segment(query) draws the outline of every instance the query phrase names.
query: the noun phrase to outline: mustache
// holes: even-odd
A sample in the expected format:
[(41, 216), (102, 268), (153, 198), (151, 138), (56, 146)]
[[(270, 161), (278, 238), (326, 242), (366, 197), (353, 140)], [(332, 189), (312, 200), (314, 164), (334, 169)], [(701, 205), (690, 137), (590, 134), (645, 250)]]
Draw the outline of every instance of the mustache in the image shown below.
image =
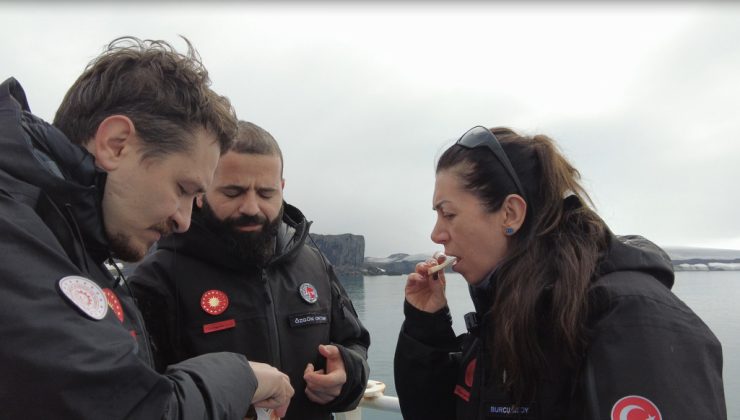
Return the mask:
[(150, 229), (154, 230), (160, 233), (162, 238), (171, 235), (174, 231), (174, 222), (170, 221), (164, 221), (151, 226)]
[(265, 225), (269, 222), (266, 217), (259, 215), (242, 215), (235, 218), (228, 219), (228, 224), (233, 227), (248, 226), (261, 225)]

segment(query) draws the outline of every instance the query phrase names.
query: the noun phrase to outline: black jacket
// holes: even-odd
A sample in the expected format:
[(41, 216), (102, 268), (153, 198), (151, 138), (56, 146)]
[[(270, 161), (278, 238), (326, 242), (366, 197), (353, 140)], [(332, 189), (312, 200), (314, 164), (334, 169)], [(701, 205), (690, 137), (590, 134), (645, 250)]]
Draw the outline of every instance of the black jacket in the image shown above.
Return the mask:
[[(637, 411), (645, 418), (660, 412), (654, 419), (727, 419), (722, 380), (722, 357), (720, 343), (705, 324), (669, 290), (674, 281), (670, 260), (661, 249), (641, 237), (612, 237), (609, 251), (590, 290), (589, 344), (579, 367), (568, 367), (562, 361), (558, 348), (546, 337), (542, 337), (547, 367), (531, 401), (518, 405), (502, 387), (504, 372), (494, 372), (485, 333), (489, 328), (484, 324), (459, 337), (455, 337), (447, 308), (433, 314), (421, 312), (405, 302), (406, 319), (399, 336), (395, 358), (395, 382), (404, 418), (409, 420), (517, 418), (528, 419), (626, 419), (630, 411)], [(485, 320), (484, 312), (490, 309), (495, 276), (470, 289), (479, 319)]]
[[(195, 212), (190, 231), (161, 240), (156, 251), (138, 266), (130, 281), (156, 345), (159, 365), (164, 366), (202, 353), (227, 350), (245, 354), (250, 360), (268, 363), (288, 374), (296, 392), (289, 407), (287, 419), (330, 419), (332, 411), (345, 411), (355, 408), (363, 394), (368, 379), (367, 350), (370, 343), (368, 331), (361, 324), (350, 300), (334, 273), (332, 268), (317, 250), (306, 245), (310, 224), (299, 210), (285, 203), (283, 221), (279, 229), (275, 256), (262, 268), (239, 260), (233, 248), (203, 225), (199, 212)], [(303, 374), (306, 364), (312, 362), (317, 369), (322, 368), (325, 360), (318, 352), (318, 344), (331, 344), (339, 347), (347, 372), (347, 381), (339, 397), (327, 405), (313, 403), (305, 397)], [(301, 296), (300, 287), (310, 283), (318, 300), (310, 304)], [(203, 307), (209, 303), (202, 300), (217, 297), (220, 303), (228, 300), (228, 305), (208, 312)]]
[[(163, 375), (153, 370), (151, 355), (141, 317), (131, 298), (102, 265), (109, 254), (102, 223), (101, 198), (106, 176), (95, 167), (93, 157), (84, 149), (71, 143), (61, 132), (31, 114), (22, 88), (12, 77), (0, 85), (0, 279), (0, 416), (4, 419), (169, 419), (242, 418), (256, 386), (256, 380), (244, 357), (236, 354), (209, 355), (173, 366)], [(76, 281), (70, 296), (84, 297), (76, 303), (61, 290), (67, 278)]]

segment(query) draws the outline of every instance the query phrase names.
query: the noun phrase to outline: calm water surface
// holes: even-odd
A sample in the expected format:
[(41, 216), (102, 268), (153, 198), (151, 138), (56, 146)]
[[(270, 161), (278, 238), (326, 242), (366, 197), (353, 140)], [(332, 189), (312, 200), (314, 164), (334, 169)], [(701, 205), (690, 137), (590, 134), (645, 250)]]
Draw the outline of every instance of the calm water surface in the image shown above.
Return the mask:
[[(701, 317), (719, 339), (723, 346), (725, 395), (729, 420), (740, 420), (740, 344), (740, 272), (677, 272), (673, 291)], [(356, 309), (366, 328), (370, 331), (372, 343), (369, 352), (369, 361), (371, 369), (371, 378), (382, 381), (386, 384), (386, 395), (396, 395), (393, 379), (393, 356), (398, 333), (403, 319), (402, 311), (405, 276), (342, 277), (342, 282), (353, 300)], [(465, 282), (458, 273), (447, 274), (447, 287), (448, 299), (453, 318), (453, 328), (458, 334), (464, 331), (463, 315), (473, 310)], [(401, 420), (400, 415), (372, 410), (363, 410), (363, 420)]]

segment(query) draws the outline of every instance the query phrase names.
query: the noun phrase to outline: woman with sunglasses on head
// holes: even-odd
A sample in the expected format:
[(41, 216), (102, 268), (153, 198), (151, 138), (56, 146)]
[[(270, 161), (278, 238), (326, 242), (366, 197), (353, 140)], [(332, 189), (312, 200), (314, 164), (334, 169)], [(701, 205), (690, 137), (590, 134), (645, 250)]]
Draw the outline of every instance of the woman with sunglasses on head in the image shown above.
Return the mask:
[(587, 203), (591, 202), (579, 182), (580, 176), (547, 136), (523, 137), (506, 128), (474, 127), (443, 153), (437, 164), (433, 206), (438, 218), (430, 238), (443, 246), (447, 256), (458, 259), (452, 269), (464, 276), (476, 311), (465, 316), (468, 333), (455, 337), (444, 291), (445, 279), (443, 270), (430, 275), (430, 268), (444, 261), (445, 256), (420, 263), (406, 281), (404, 319), (395, 354), (395, 382), (405, 420), (518, 418), (529, 419), (726, 419), (720, 343), (706, 325), (670, 291), (674, 279), (671, 262), (663, 250), (640, 236), (616, 237)]

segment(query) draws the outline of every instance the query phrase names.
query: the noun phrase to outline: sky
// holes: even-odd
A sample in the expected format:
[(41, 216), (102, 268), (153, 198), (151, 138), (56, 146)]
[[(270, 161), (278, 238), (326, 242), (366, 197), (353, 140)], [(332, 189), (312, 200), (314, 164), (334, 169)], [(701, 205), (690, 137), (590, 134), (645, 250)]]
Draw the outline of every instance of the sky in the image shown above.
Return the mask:
[(436, 217), (432, 209), (435, 161), (452, 142), (473, 125), (506, 126), (526, 135), (545, 134), (553, 138), (580, 173), (597, 210), (616, 234), (641, 234), (660, 245), (740, 249), (740, 196), (737, 184), (740, 175), (740, 5), (732, 2), (565, 3), (517, 2), (277, 2), (273, 3), (201, 2), (62, 3), (0, 1), (0, 78), (17, 77), (26, 92), (32, 111), (50, 122), (68, 87), (111, 40), (123, 35), (166, 40), (184, 52), (185, 44), (178, 36), (186, 36), (200, 53), (217, 92), (230, 98), (239, 118), (269, 130), (282, 146), (285, 162), (285, 198), (313, 221), (312, 233), (364, 235), (367, 256), (382, 257), (394, 253), (429, 253), (442, 248), (429, 239)]

